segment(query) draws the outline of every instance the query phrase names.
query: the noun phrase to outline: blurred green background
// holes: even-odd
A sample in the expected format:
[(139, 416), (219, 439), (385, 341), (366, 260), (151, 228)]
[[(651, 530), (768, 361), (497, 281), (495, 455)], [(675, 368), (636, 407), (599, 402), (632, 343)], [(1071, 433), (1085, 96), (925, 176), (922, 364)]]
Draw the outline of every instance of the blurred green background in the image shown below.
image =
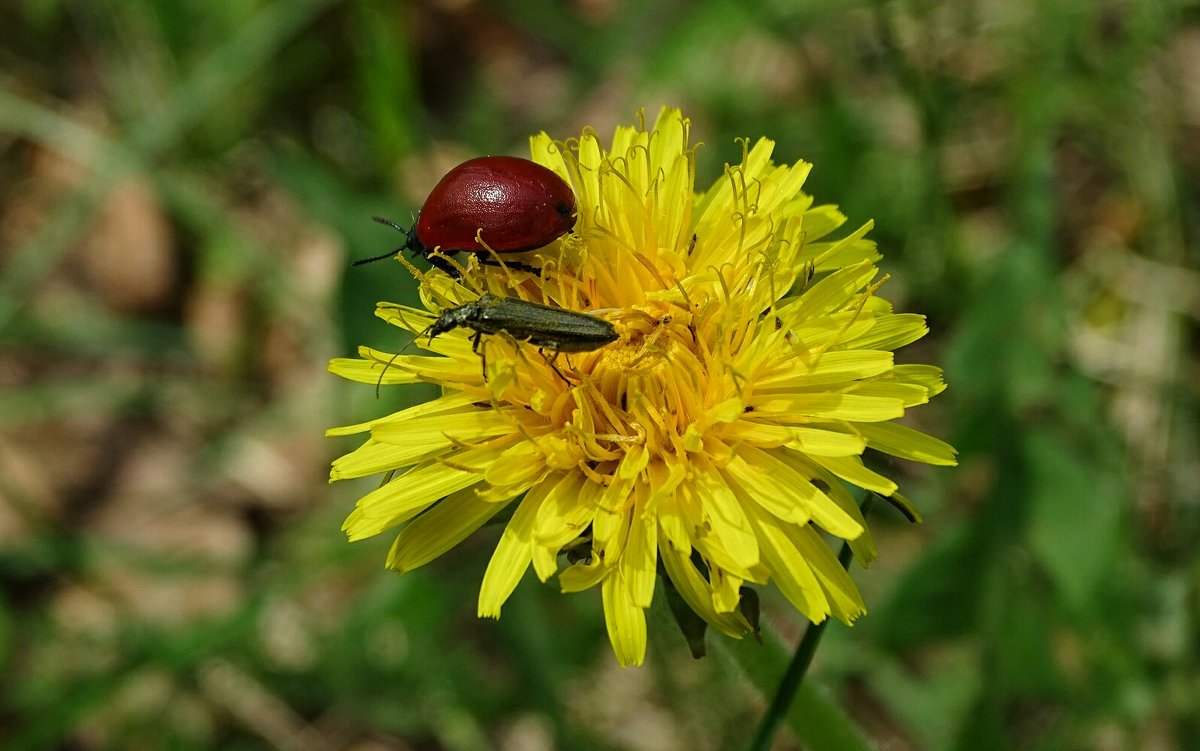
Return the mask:
[[(950, 390), (912, 418), (962, 451), (959, 470), (937, 470), (881, 461), (927, 517), (918, 528), (876, 505), (881, 561), (855, 573), (872, 611), (853, 628), (831, 627), (810, 676), (885, 749), (1200, 749), (1200, 420), (1200, 2), (1179, 0), (864, 1), (384, 0), (4, 0), (0, 5), (0, 749), (742, 749), (766, 702), (710, 635), (711, 657), (694, 662), (661, 608), (653, 612), (648, 666), (618, 669), (605, 637), (598, 593), (565, 596), (529, 577), (496, 622), (475, 620), (475, 594), (498, 530), (487, 530), (429, 567), (400, 579), (382, 569), (388, 537), (348, 545), (338, 527), (371, 480), (326, 486), (327, 461), (354, 444), (322, 438), (324, 427), (368, 418), (426, 394), (342, 384), (324, 366), (362, 342), (394, 349), (400, 338), (371, 315), (376, 300), (407, 300), (414, 286), (398, 263), (349, 269), (349, 260), (385, 252), (398, 237), (368, 219), (377, 212), (407, 222), (437, 178), (464, 157), (525, 152), (527, 135), (542, 130), (562, 139), (591, 124), (602, 133), (671, 102), (692, 117), (702, 187), (741, 157), (735, 136), (776, 138), (778, 160), (815, 162), (808, 190), (859, 222), (874, 217), (896, 307), (928, 314), (933, 332), (898, 359), (945, 364)], [(792, 644), (803, 628), (789, 607), (765, 593), (766, 619)]]

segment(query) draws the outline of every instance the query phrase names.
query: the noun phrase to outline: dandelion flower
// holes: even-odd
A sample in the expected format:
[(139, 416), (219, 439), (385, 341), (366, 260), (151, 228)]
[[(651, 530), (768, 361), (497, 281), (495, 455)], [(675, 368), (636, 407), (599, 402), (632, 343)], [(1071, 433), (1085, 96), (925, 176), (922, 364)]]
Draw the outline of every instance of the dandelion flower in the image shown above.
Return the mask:
[(360, 499), (343, 527), (352, 541), (399, 528), (386, 565), (404, 573), (435, 559), (506, 509), (510, 514), (483, 577), (477, 608), (480, 617), (499, 617), (503, 605), (531, 565), (542, 582), (555, 577), (564, 592), (600, 588), (608, 634), (620, 664), (641, 664), (646, 650), (646, 618), (660, 570), (693, 612), (722, 633), (739, 638), (753, 627), (740, 605), (743, 586), (773, 584), (804, 617), (818, 623), (830, 615), (849, 623), (866, 610), (861, 595), (825, 539), (845, 539), (864, 565), (876, 557), (875, 547), (849, 485), (887, 497), (916, 516), (894, 482), (863, 465), (865, 448), (928, 464), (954, 465), (952, 447), (893, 420), (945, 389), (938, 367), (896, 363), (892, 353), (928, 331), (921, 315), (898, 313), (878, 294), (882, 281), (868, 223), (849, 233), (836, 233), (846, 219), (834, 206), (817, 204), (802, 190), (810, 164), (774, 165), (771, 141), (744, 142), (742, 159), (705, 192), (696, 193), (688, 122), (677, 109), (663, 108), (654, 126), (618, 127), (607, 150), (593, 130), (563, 144), (541, 134), (531, 139), (532, 158), (566, 179), (576, 193), (580, 216), (574, 233), (519, 257), (538, 274), (466, 261), (461, 279), (434, 270), (422, 276), (423, 309), (380, 303), (378, 316), (417, 333), (445, 309), (490, 293), (598, 315), (614, 324), (621, 338), (594, 351), (552, 357), (502, 334), (484, 338), (477, 353), (467, 330), (417, 342), (433, 355), (399, 354), (361, 348), (359, 358), (333, 360), (331, 372), (367, 384), (438, 383), (441, 397), (363, 424), (331, 429), (329, 435), (368, 434), (361, 447), (333, 462), (332, 480), (387, 473), (390, 480)]

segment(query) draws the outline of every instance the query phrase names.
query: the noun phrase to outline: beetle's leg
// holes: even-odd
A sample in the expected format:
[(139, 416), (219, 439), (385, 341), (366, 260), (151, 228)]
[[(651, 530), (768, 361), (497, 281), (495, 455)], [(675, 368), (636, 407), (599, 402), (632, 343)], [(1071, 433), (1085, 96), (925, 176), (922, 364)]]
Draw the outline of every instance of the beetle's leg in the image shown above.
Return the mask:
[(486, 350), (481, 347), (482, 331), (478, 331), (471, 337), (472, 347), (472, 352), (480, 356), (481, 362), (482, 376), (485, 383), (487, 382), (486, 357)]
[(442, 270), (455, 279), (461, 278), (461, 274), (458, 268), (446, 258), (438, 254), (431, 252), (423, 254), (425, 259), (434, 267)]
[(505, 261), (501, 262), (495, 259), (480, 256), (478, 260), (481, 265), (503, 267), (508, 269), (527, 272), (536, 275), (540, 275), (542, 269), (517, 261)]
[(571, 386), (571, 383), (556, 366), (555, 362), (561, 352), (555, 349), (551, 355), (547, 355), (544, 349), (539, 347), (538, 351), (552, 370), (558, 375), (561, 380), (569, 386)]

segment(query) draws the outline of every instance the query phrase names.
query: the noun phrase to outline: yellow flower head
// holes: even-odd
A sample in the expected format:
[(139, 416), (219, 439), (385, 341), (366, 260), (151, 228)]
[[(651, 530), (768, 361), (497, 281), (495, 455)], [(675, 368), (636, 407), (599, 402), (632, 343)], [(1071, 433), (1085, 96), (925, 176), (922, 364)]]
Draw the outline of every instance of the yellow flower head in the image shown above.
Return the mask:
[(592, 314), (613, 323), (621, 338), (594, 351), (555, 355), (501, 334), (483, 338), (477, 354), (465, 329), (419, 344), (439, 356), (395, 355), (363, 348), (360, 359), (335, 359), (331, 371), (369, 385), (432, 382), (442, 386), (442, 397), (364, 424), (332, 429), (330, 435), (370, 433), (364, 445), (333, 463), (333, 480), (406, 470), (360, 500), (343, 527), (353, 541), (401, 526), (386, 564), (407, 572), (439, 556), (510, 505), (514, 507), (482, 580), (479, 615), (496, 617), (531, 563), (543, 582), (556, 575), (564, 592), (601, 587), (608, 633), (621, 664), (641, 664), (646, 649), (645, 609), (651, 605), (659, 563), (688, 606), (714, 628), (739, 638), (751, 628), (739, 605), (742, 585), (772, 583), (806, 617), (817, 623), (830, 614), (848, 623), (865, 611), (862, 598), (820, 533), (848, 540), (858, 560), (868, 563), (876, 554), (864, 520), (845, 482), (890, 498), (915, 515), (892, 481), (863, 466), (865, 448), (942, 466), (956, 463), (951, 446), (892, 421), (944, 389), (938, 367), (895, 364), (892, 351), (926, 334), (923, 316), (897, 313), (880, 297), (876, 245), (865, 238), (870, 223), (845, 236), (830, 238), (846, 217), (801, 192), (810, 165), (774, 165), (770, 140), (744, 145), (743, 159), (704, 193), (696, 194), (688, 121), (675, 109), (663, 108), (653, 128), (619, 127), (606, 151), (592, 130), (564, 144), (541, 134), (531, 139), (532, 158), (567, 179), (577, 195), (579, 218), (573, 234), (519, 257), (540, 275), (467, 260), (460, 280), (435, 270), (421, 278), (426, 311), (381, 303), (377, 315), (412, 332), (426, 328), (441, 311), (489, 293)]

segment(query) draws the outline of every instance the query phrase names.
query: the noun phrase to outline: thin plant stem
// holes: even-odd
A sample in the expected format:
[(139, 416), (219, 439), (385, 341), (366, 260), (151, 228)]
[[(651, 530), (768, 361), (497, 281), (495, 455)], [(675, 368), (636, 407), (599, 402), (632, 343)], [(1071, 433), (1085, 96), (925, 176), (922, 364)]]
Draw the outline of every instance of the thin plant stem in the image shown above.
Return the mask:
[[(761, 723), (750, 747), (750, 751), (768, 751), (778, 730), (798, 692), (829, 622), (829, 617), (820, 623), (810, 624), (800, 642)], [(848, 568), (852, 558), (852, 553), (848, 542), (844, 542), (839, 552), (838, 558), (843, 568)], [(861, 509), (865, 516), (870, 505), (872, 496), (868, 495), (861, 505)]]

